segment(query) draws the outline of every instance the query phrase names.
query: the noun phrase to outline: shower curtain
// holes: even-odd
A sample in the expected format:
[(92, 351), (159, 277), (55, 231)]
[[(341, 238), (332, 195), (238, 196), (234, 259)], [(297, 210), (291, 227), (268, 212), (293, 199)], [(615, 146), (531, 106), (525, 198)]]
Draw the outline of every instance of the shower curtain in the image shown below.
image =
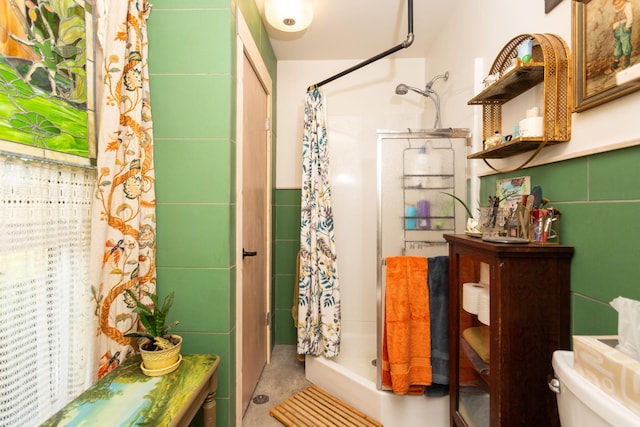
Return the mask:
[(301, 212), (300, 261), (298, 287), (298, 295), (297, 354), (322, 355), (329, 358), (339, 355), (341, 317), (339, 285), (329, 178), (329, 155), (327, 139), (326, 118), (322, 96), (317, 87), (307, 91), (304, 118)]
[(98, 80), (98, 132), (97, 181), (93, 205), (91, 263), (92, 284), (97, 330), (94, 354), (95, 377), (100, 378), (134, 353), (134, 339), (124, 337), (125, 333), (137, 331), (138, 317), (132, 310), (135, 306), (134, 302), (124, 300), (125, 289), (131, 289), (140, 296), (144, 296), (143, 291), (155, 292), (156, 284), (155, 256), (156, 248), (155, 189), (154, 183), (153, 138), (149, 91), (149, 75), (147, 65), (147, 50), (148, 46), (146, 22), (152, 7), (146, 0), (115, 1), (100, 0), (96, 8), (98, 15), (98, 36), (102, 49), (102, 61), (97, 72), (103, 77)]

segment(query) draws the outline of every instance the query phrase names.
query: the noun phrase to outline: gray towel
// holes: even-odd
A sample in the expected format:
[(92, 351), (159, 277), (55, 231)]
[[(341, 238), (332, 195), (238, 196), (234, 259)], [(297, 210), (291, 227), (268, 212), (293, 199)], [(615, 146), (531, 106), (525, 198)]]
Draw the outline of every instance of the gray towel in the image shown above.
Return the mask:
[(430, 305), (431, 343), (432, 385), (425, 388), (425, 395), (430, 396), (440, 396), (448, 394), (449, 374), (449, 295), (449, 256), (439, 256), (428, 258), (428, 282)]

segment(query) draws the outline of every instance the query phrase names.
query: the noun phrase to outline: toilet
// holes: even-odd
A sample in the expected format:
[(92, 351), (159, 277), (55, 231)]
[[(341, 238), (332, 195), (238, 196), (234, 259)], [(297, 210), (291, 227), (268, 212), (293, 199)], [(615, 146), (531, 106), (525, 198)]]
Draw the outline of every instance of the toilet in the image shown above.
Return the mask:
[(640, 427), (640, 417), (587, 380), (573, 368), (574, 354), (570, 351), (557, 351), (553, 352), (552, 363), (556, 377), (549, 382), (549, 386), (556, 394), (561, 427)]

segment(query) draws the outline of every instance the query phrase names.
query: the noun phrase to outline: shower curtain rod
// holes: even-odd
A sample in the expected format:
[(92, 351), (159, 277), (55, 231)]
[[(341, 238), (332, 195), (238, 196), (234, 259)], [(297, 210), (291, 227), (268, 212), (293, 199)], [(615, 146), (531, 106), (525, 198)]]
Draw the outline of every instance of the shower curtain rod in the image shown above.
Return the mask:
[(318, 83), (312, 85), (308, 87), (308, 91), (315, 89), (344, 76), (350, 73), (374, 62), (398, 51), (402, 49), (407, 48), (412, 44), (414, 39), (413, 26), (413, 0), (408, 0), (408, 32), (406, 40), (399, 44), (377, 55), (341, 72)]

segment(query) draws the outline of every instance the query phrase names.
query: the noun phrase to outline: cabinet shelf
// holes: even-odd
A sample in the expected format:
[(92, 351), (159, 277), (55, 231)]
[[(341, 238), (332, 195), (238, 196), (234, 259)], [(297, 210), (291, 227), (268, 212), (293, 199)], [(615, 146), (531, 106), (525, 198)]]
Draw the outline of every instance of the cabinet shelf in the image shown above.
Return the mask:
[[(506, 143), (468, 155), (468, 159), (504, 158), (539, 149), (543, 147), (569, 141), (571, 137), (571, 118), (572, 108), (571, 85), (571, 65), (569, 48), (564, 40), (553, 34), (521, 34), (505, 45), (495, 60), (489, 72), (490, 75), (499, 76), (498, 80), (469, 100), (467, 105), (483, 105), (483, 141), (496, 132), (502, 133), (502, 109), (504, 104), (539, 84), (543, 84), (544, 92), (544, 105), (542, 109), (543, 133), (542, 137), (520, 137)], [(533, 38), (532, 62), (526, 65), (514, 66), (514, 61), (517, 57), (517, 49), (520, 43)], [(524, 165), (532, 160), (536, 152)]]
[[(490, 383), (491, 379), (490, 374), (489, 365), (483, 362), (473, 361), (471, 359), (472, 355), (467, 352), (472, 352), (476, 359), (480, 359), (480, 356), (472, 349), (467, 350), (460, 352), (460, 358), (461, 362), (460, 365), (463, 365), (462, 361), (464, 360), (466, 365), (471, 365), (476, 373), (477, 374), (476, 378), (477, 380), (473, 386), (482, 390), (488, 393), (490, 392)], [(461, 338), (461, 347), (462, 349), (464, 340), (465, 339)], [(483, 364), (486, 366), (476, 366), (479, 364)]]
[(486, 393), (490, 393), (490, 375), (486, 374), (477, 373), (477, 377), (478, 381), (472, 385), (466, 386), (460, 386), (460, 394), (464, 394), (465, 389), (469, 389), (471, 390), (475, 389)]

